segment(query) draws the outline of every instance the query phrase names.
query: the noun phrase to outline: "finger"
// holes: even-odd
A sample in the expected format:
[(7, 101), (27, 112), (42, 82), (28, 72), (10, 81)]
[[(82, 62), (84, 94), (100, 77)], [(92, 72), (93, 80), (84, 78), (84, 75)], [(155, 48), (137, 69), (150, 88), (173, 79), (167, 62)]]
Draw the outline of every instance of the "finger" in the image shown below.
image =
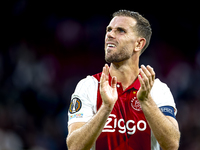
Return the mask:
[(105, 82), (109, 80), (109, 68), (107, 64), (105, 64), (102, 70), (102, 74), (100, 79), (100, 83), (101, 85)]
[(154, 72), (152, 67), (148, 65), (147, 67), (146, 67), (150, 74), (151, 74), (150, 78), (149, 82), (150, 80), (150, 86), (152, 87), (154, 83), (155, 77), (155, 72)]
[(150, 73), (152, 77), (152, 81), (156, 80), (155, 79), (155, 73), (153, 68), (149, 65), (148, 64), (147, 68)]
[(148, 87), (149, 85), (149, 80), (144, 72), (142, 68), (141, 67), (140, 72), (141, 76), (145, 86)]
[(149, 69), (148, 65), (146, 68), (143, 64), (141, 67), (147, 78), (148, 85), (149, 83), (151, 87), (152, 86), (154, 81), (154, 80), (151, 73), (150, 74), (148, 67)]
[(140, 84), (142, 89), (145, 89), (145, 84), (141, 76), (142, 75), (138, 75), (138, 80), (139, 78)]
[(150, 78), (151, 76), (151, 74), (147, 68), (143, 65), (141, 65), (141, 68), (142, 70), (145, 74), (147, 78)]
[(109, 80), (109, 67), (106, 63), (105, 65), (105, 70), (106, 80)]
[(100, 80), (101, 86), (102, 84), (105, 80), (105, 67), (103, 67), (101, 76)]
[(106, 73), (109, 74), (109, 68), (108, 64), (105, 64), (106, 69)]

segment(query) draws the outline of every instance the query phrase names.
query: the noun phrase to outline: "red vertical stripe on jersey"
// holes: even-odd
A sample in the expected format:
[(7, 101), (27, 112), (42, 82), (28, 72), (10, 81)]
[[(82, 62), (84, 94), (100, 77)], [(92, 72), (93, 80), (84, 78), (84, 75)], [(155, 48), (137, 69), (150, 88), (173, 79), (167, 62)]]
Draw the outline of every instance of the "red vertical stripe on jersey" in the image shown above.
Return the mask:
[[(121, 85), (119, 82), (118, 93), (118, 99), (110, 115), (102, 132), (98, 138), (96, 142), (96, 150), (123, 150), (121, 149), (128, 150), (150, 150), (151, 148), (151, 133), (150, 128), (141, 109), (139, 102), (136, 97), (137, 92), (140, 86), (140, 84), (138, 78), (135, 82), (124, 91), (123, 90)], [(102, 101), (100, 94), (99, 88), (98, 87), (97, 96), (97, 110), (101, 107)], [(100, 81), (101, 73), (94, 75), (95, 78), (99, 81)], [(109, 81), (111, 78), (110, 76)]]

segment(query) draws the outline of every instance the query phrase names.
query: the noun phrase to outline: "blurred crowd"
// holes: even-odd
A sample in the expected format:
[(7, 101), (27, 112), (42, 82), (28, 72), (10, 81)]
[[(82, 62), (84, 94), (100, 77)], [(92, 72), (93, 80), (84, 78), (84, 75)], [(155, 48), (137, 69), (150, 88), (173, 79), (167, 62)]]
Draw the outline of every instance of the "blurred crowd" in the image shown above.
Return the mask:
[[(56, 3), (51, 3), (47, 6), (47, 2), (40, 3), (35, 1), (17, 0), (5, 4), (6, 8), (4, 19), (1, 18), (4, 26), (0, 28), (3, 39), (0, 48), (0, 150), (67, 150), (65, 140), (68, 133), (67, 128), (67, 114), (71, 96), (79, 80), (89, 75), (95, 74), (101, 71), (104, 64), (104, 41), (105, 29), (109, 22), (112, 13), (120, 8), (107, 11), (81, 8), (80, 13), (78, 10), (70, 9), (66, 2)], [(151, 65), (154, 69), (158, 78), (169, 86), (176, 102), (178, 111), (177, 118), (181, 133), (180, 150), (200, 150), (200, 121), (199, 117), (200, 113), (200, 79), (200, 23), (193, 21), (190, 17), (191, 13), (184, 13), (178, 12), (168, 13), (161, 17), (157, 13), (146, 10), (135, 8), (147, 18), (152, 25), (153, 31), (153, 36), (149, 48), (142, 54), (140, 63), (146, 65)], [(129, 7), (128, 9), (135, 10)]]

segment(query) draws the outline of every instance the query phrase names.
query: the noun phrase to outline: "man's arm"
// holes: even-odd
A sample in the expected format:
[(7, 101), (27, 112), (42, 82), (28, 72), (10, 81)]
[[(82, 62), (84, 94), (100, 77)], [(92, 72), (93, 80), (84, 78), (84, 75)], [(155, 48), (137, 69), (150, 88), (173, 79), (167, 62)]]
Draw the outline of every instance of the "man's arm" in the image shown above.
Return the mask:
[(180, 136), (178, 124), (176, 120), (173, 117), (167, 116), (164, 115), (157, 106), (151, 97), (150, 97), (148, 101), (146, 101), (140, 102), (142, 109), (148, 122), (153, 133), (155, 137), (159, 143), (163, 150), (177, 150), (179, 146), (179, 142)]
[(102, 105), (98, 111), (91, 120), (86, 123), (75, 123), (71, 124), (68, 128), (69, 132), (67, 139), (67, 145), (69, 150), (80, 150), (84, 149), (85, 150), (89, 150), (93, 145), (98, 137), (102, 131), (103, 128), (110, 113), (104, 105)]
[(165, 116), (160, 110), (155, 103), (150, 94), (151, 89), (153, 85), (155, 77), (155, 73), (151, 67), (149, 66), (146, 67), (142, 65), (140, 70), (141, 76), (139, 75), (138, 77), (140, 81), (141, 87), (137, 93), (137, 97), (140, 102), (143, 111), (151, 129), (152, 130), (155, 137), (159, 143), (163, 150), (177, 150), (179, 146), (180, 134), (178, 124), (176, 120), (172, 117), (168, 116)]
[(111, 87), (109, 84), (109, 80), (108, 82), (109, 76), (109, 68), (106, 64), (104, 68), (103, 66), (103, 70), (100, 81), (100, 93), (103, 101), (102, 105), (96, 114), (86, 123), (81, 122), (72, 124), (68, 127), (69, 133), (66, 141), (69, 150), (77, 150), (81, 149), (88, 150), (93, 146), (96, 140), (102, 131), (104, 127), (108, 117), (110, 114), (118, 97), (116, 86), (117, 82), (116, 76), (112, 78)]

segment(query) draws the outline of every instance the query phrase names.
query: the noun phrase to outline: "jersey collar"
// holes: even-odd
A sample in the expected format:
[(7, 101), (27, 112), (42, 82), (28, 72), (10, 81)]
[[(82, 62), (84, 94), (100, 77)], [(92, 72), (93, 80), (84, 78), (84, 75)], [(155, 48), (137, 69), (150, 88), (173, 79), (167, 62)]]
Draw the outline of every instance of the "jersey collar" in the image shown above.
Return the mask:
[(127, 90), (130, 89), (134, 88), (135, 90), (139, 90), (140, 86), (140, 82), (138, 78), (138, 76), (135, 81), (127, 88)]
[[(124, 92), (126, 91), (134, 88), (135, 90), (139, 90), (140, 86), (140, 82), (138, 78), (138, 76), (135, 81), (127, 88), (126, 89)], [(109, 83), (111, 86), (111, 80), (112, 78), (110, 74), (109, 75)], [(121, 85), (119, 86), (122, 86), (121, 82), (118, 82), (116, 83)]]

